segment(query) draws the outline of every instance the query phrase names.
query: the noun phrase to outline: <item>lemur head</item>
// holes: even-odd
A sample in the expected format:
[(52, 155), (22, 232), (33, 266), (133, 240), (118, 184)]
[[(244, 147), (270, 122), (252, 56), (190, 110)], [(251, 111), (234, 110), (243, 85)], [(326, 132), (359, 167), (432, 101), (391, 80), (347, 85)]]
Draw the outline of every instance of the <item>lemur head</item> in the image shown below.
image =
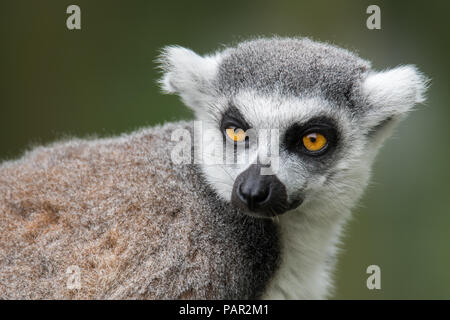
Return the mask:
[(262, 217), (271, 217), (299, 207), (325, 211), (350, 208), (361, 194), (368, 181), (371, 164), (381, 144), (391, 133), (394, 126), (415, 104), (424, 100), (426, 78), (413, 66), (403, 66), (380, 72), (371, 70), (370, 63), (345, 50), (328, 44), (318, 43), (307, 39), (271, 38), (251, 40), (208, 56), (200, 56), (188, 49), (172, 46), (164, 49), (161, 59), (164, 75), (161, 81), (163, 90), (168, 93), (177, 93), (186, 105), (192, 108), (200, 125), (196, 148), (203, 160), (201, 166), (206, 179), (221, 197), (248, 213)]

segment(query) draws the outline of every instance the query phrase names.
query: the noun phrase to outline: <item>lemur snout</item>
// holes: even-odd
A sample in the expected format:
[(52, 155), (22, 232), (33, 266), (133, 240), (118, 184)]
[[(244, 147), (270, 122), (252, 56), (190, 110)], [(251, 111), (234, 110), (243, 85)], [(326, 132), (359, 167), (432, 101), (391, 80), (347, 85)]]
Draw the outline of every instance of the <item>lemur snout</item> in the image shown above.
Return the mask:
[(261, 175), (261, 165), (257, 164), (252, 165), (238, 176), (235, 181), (232, 194), (232, 203), (236, 206), (247, 211), (260, 214), (264, 217), (274, 216), (285, 212), (288, 208), (286, 188), (280, 180), (274, 175)]

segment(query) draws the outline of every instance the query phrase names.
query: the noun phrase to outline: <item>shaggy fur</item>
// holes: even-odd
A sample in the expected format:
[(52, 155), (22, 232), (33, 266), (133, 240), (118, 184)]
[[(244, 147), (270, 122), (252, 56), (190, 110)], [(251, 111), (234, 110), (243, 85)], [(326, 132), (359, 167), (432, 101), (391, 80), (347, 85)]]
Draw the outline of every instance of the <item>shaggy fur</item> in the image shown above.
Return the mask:
[[(30, 298), (61, 299), (172, 299), (176, 298), (243, 299), (260, 297), (277, 264), (279, 250), (275, 225), (267, 220), (257, 220), (238, 213), (227, 204), (217, 198), (203, 181), (195, 166), (187, 165), (174, 166), (169, 155), (175, 143), (170, 141), (172, 130), (191, 126), (186, 123), (175, 123), (141, 131), (113, 139), (86, 141), (75, 140), (33, 150), (17, 161), (4, 163), (0, 168), (0, 297), (4, 299)], [(65, 272), (71, 264), (81, 268), (81, 289), (69, 290), (66, 285), (69, 275)]]
[[(173, 130), (189, 127), (182, 123), (171, 124), (112, 139), (89, 141), (72, 141), (34, 150), (21, 159), (0, 165), (0, 298), (235, 298), (318, 299), (328, 297), (332, 290), (331, 276), (341, 231), (369, 180), (371, 166), (380, 147), (395, 126), (415, 104), (424, 100), (427, 79), (412, 65), (379, 72), (370, 69), (370, 63), (343, 49), (305, 39), (277, 38), (255, 39), (207, 56), (201, 56), (186, 48), (170, 47), (163, 50), (160, 60), (164, 74), (160, 82), (165, 92), (178, 94), (184, 103), (193, 110), (198, 121), (194, 127), (194, 151), (199, 165), (174, 165), (169, 156), (173, 146), (169, 138)], [(273, 220), (258, 220), (234, 209), (229, 204), (237, 177), (253, 163), (271, 166), (284, 187), (290, 204), (302, 203)], [(238, 126), (247, 123), (247, 132), (271, 129), (278, 133), (280, 139), (258, 139), (258, 143), (240, 147), (225, 137), (221, 123), (229, 112), (240, 118)], [(306, 129), (315, 130), (325, 122), (335, 137), (324, 155), (316, 156), (303, 152), (301, 142)], [(72, 265), (81, 267), (82, 289), (68, 291), (66, 269)], [(245, 155), (244, 149), (248, 153), (249, 163), (224, 163), (222, 159)]]
[(309, 97), (315, 97), (319, 96), (339, 106), (363, 106), (358, 90), (358, 85), (366, 72), (370, 69), (370, 63), (348, 51), (328, 44), (315, 42), (305, 38), (301, 39), (279, 38), (266, 39), (262, 38), (254, 41), (243, 42), (235, 48), (226, 51), (218, 72), (218, 86), (225, 95), (231, 96), (242, 90), (252, 89), (263, 95), (272, 96), (275, 92), (282, 96)]

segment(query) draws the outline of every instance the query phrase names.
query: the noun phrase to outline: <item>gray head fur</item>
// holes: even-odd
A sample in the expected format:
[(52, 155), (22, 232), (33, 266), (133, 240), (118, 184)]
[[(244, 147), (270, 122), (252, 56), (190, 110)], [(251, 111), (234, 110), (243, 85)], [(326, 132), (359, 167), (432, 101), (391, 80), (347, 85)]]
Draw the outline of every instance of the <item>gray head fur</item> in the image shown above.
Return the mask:
[(337, 105), (346, 105), (351, 106), (363, 104), (358, 93), (358, 85), (365, 74), (370, 68), (370, 63), (348, 51), (328, 44), (314, 42), (308, 39), (284, 38), (263, 39), (263, 38), (252, 41), (244, 42), (232, 49), (228, 49), (218, 69), (218, 87), (224, 95), (231, 96), (242, 90), (253, 89), (262, 94), (271, 95), (275, 92), (284, 96), (309, 97), (320, 95), (325, 99), (332, 101)]

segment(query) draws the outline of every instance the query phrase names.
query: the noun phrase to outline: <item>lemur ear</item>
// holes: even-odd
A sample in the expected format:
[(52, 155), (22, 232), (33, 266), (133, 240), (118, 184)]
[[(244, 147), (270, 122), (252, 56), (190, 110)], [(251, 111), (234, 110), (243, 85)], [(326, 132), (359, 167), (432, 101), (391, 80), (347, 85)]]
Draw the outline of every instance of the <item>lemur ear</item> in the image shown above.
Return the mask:
[(200, 107), (214, 96), (214, 87), (213, 83), (217, 72), (220, 55), (207, 56), (203, 57), (188, 49), (177, 46), (169, 46), (164, 48), (158, 60), (163, 71), (163, 76), (159, 81), (163, 92), (171, 94), (178, 94), (181, 98), (183, 102), (194, 110)]
[(410, 111), (416, 103), (422, 103), (425, 99), (425, 93), (428, 82), (427, 78), (414, 66), (410, 65), (397, 67), (386, 71), (369, 73), (362, 85), (362, 92), (368, 104), (369, 108), (364, 117), (365, 125), (374, 135), (378, 135), (378, 131), (385, 131), (385, 138), (392, 127)]

